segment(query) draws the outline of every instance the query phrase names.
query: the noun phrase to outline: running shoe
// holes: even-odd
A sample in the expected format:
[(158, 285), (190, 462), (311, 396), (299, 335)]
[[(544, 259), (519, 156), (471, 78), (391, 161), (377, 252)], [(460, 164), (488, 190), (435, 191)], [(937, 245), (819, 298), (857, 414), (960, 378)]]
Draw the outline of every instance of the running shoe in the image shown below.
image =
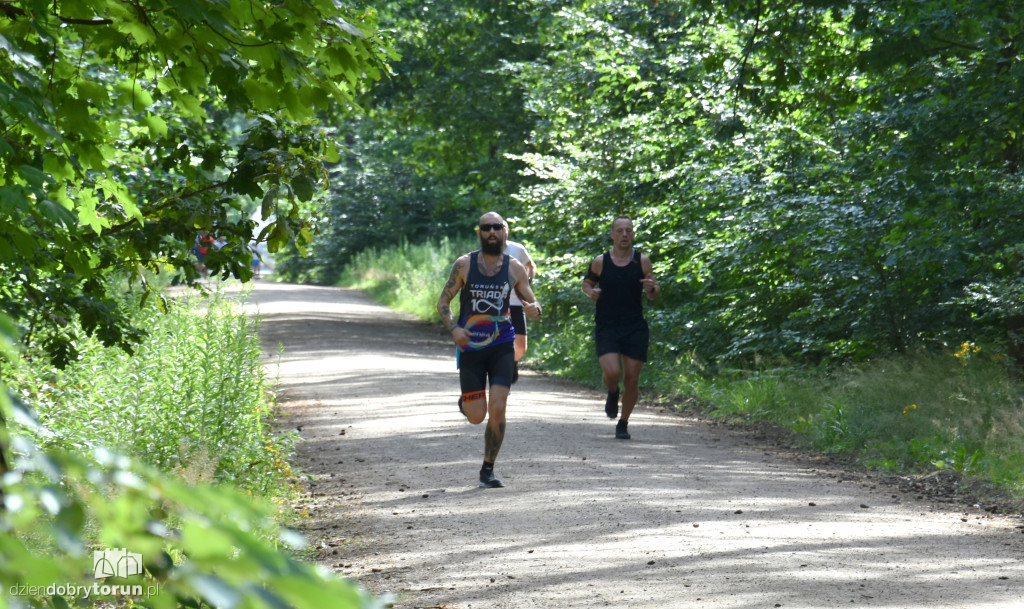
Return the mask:
[(617, 390), (614, 392), (609, 392), (606, 399), (605, 410), (607, 416), (612, 419), (616, 418), (618, 414), (619, 391)]
[(628, 421), (619, 420), (616, 426), (615, 437), (618, 439), (630, 439), (631, 437), (627, 430)]
[(481, 470), (479, 478), (479, 488), (503, 488), (504, 486), (503, 482), (494, 476), (493, 470)]

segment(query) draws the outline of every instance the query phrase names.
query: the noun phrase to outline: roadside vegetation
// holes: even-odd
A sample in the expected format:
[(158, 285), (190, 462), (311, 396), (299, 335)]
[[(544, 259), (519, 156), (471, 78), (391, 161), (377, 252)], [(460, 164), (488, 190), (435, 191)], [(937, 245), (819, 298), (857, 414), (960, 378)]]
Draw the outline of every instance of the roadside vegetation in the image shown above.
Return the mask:
[[(146, 331), (131, 353), (117, 346), (107, 346), (73, 326), (62, 329), (78, 336), (75, 357), (61, 367), (55, 367), (43, 344), (48, 338), (44, 331), (25, 343), (17, 365), (0, 368), (0, 381), (10, 389), (3, 407), (13, 413), (19, 433), (12, 438), (15, 458), (3, 488), (6, 509), (0, 547), (12, 560), (0, 562), (0, 579), (9, 593), (3, 607), (60, 607), (86, 597), (120, 606), (182, 607), (202, 602), (205, 606), (382, 607), (385, 602), (300, 560), (304, 539), (283, 526), (296, 520), (288, 507), (301, 474), (291, 469), (292, 436), (272, 429), (275, 405), (272, 381), (265, 373), (257, 323), (239, 308), (237, 292), (231, 298), (216, 289), (206, 294), (190, 291), (141, 305), (127, 297), (122, 303), (127, 320)], [(122, 548), (142, 557), (145, 571), (111, 579), (94, 579), (94, 551)]]
[[(160, 311), (165, 283), (195, 285), (203, 277), (251, 279), (254, 241), (275, 250), (308, 245), (317, 224), (327, 165), (338, 159), (337, 120), (360, 109), (358, 99), (397, 57), (378, 28), (374, 12), (349, 2), (149, 2), (130, 6), (116, 0), (32, 2), (15, 0), (0, 5), (0, 354), (0, 607), (96, 607), (357, 608), (380, 606), (357, 587), (293, 557), (301, 538), (281, 527), (279, 502), (288, 498), (290, 438), (271, 433), (272, 409), (251, 322), (219, 300), (171, 302)], [(97, 573), (93, 551), (132, 553), (134, 573)]]
[(438, 294), (446, 281), (456, 258), (476, 247), (472, 238), (452, 239), (445, 238), (436, 243), (412, 245), (404, 241), (397, 246), (386, 248), (369, 248), (355, 255), (351, 264), (346, 267), (341, 276), (340, 284), (365, 291), (374, 299), (391, 308), (413, 314), (424, 320), (437, 319), (436, 307)]
[(77, 357), (62, 369), (54, 366), (41, 345), (29, 344), (19, 366), (4, 368), (2, 379), (23, 403), (33, 405), (41, 433), (33, 437), (41, 448), (69, 451), (76, 449), (93, 450), (99, 447), (136, 459), (164, 472), (175, 473), (191, 483), (226, 483), (270, 500), (287, 499), (294, 476), (287, 462), (292, 454), (292, 436), (272, 433), (274, 409), (273, 388), (264, 370), (257, 321), (245, 316), (235, 301), (216, 291), (204, 296), (197, 291), (141, 306), (126, 302), (132, 322), (148, 330), (131, 353), (117, 347), (106, 347), (96, 338), (84, 337), (77, 341)]
[[(952, 472), (966, 481), (978, 481), (1020, 500), (1024, 498), (1024, 386), (1012, 378), (1006, 356), (987, 346), (966, 342), (949, 349), (934, 349), (841, 365), (810, 367), (775, 361), (753, 369), (711, 368), (691, 354), (680, 358), (669, 348), (677, 329), (657, 323), (659, 304), (653, 308), (651, 357), (643, 375), (641, 402), (691, 410), (707, 417), (743, 424), (774, 425), (787, 431), (787, 440), (814, 451), (837, 455), (874, 470), (913, 475), (942, 470)], [(455, 244), (447, 240), (436, 244), (402, 245), (357, 256), (343, 274), (342, 285), (364, 289), (382, 303), (415, 314), (425, 321), (437, 321), (435, 302), (455, 258), (475, 246), (471, 240)], [(573, 314), (560, 318), (547, 307), (545, 319), (530, 324), (530, 349), (523, 363), (553, 375), (600, 388), (600, 379), (591, 339), (592, 304), (580, 294), (572, 305), (562, 305)], [(554, 292), (578, 291), (577, 284), (553, 286), (545, 282), (544, 259), (537, 260), (542, 271), (533, 288), (545, 304)]]

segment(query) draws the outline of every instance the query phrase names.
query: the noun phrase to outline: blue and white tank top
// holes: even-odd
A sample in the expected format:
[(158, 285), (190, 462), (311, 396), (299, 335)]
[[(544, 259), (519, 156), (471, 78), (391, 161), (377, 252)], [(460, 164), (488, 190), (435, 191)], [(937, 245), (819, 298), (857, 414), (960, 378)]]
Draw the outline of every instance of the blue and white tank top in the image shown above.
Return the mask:
[(471, 337), (468, 346), (459, 347), (460, 351), (472, 351), (515, 340), (515, 334), (509, 316), (510, 296), (512, 292), (512, 285), (509, 279), (509, 255), (503, 255), (502, 266), (496, 275), (489, 277), (480, 272), (478, 266), (479, 251), (471, 252), (466, 284), (461, 290), (459, 324), (470, 332)]

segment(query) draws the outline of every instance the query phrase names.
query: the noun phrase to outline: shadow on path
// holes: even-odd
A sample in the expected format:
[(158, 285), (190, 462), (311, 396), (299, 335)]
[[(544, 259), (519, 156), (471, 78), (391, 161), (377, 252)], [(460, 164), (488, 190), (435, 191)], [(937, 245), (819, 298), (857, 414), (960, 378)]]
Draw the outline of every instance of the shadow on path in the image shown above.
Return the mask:
[(772, 607), (1007, 608), (1024, 606), (1024, 540), (1010, 520), (979, 511), (954, 512), (851, 479), (825, 465), (775, 456), (740, 437), (673, 414), (639, 408), (631, 420), (632, 441), (615, 441), (600, 393), (526, 372), (510, 395), (507, 436), (496, 468), (508, 488), (477, 490), (474, 479), (482, 457), (483, 427), (468, 425), (455, 408), (458, 383), (451, 342), (438, 329), (375, 305), (363, 294), (352, 290), (259, 283), (249, 304), (262, 318), (261, 331), (271, 373), (280, 379), (283, 425), (301, 430), (296, 467), (310, 475), (305, 532), (317, 545), (320, 563), (381, 593), (394, 593), (397, 608), (551, 608), (584, 607), (759, 609)]

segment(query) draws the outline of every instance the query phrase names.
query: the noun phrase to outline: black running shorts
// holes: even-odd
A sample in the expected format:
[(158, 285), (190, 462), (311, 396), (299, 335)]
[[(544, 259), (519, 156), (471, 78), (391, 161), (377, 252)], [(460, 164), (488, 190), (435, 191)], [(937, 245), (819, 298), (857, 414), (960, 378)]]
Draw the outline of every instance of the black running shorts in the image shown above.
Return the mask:
[(640, 320), (628, 326), (596, 327), (595, 332), (595, 343), (598, 357), (610, 353), (617, 353), (646, 363), (649, 343), (649, 328), (646, 320)]
[(514, 356), (514, 343), (510, 341), (475, 351), (468, 351), (459, 353), (459, 371), (461, 388), (463, 396), (480, 393), (486, 389), (488, 376), (492, 385), (511, 386), (515, 363)]
[(517, 336), (527, 336), (527, 319), (522, 305), (510, 305), (510, 319)]

